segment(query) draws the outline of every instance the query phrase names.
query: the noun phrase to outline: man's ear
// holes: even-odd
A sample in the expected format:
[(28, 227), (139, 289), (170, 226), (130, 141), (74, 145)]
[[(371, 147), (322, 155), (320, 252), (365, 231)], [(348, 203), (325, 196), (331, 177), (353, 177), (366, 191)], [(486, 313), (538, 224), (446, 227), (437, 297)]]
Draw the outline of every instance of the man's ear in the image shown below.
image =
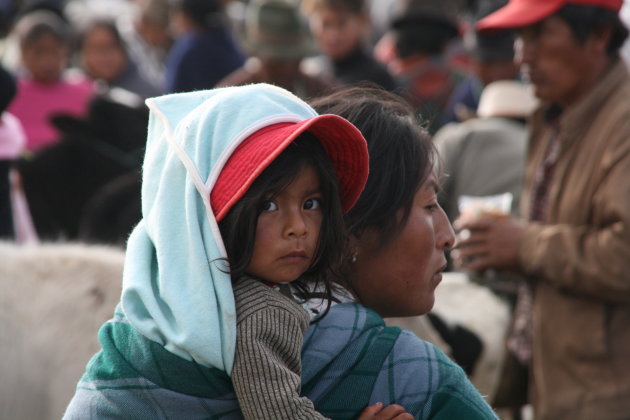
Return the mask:
[(592, 32), (589, 35), (587, 42), (593, 52), (598, 54), (602, 54), (606, 55), (609, 44), (612, 37), (612, 28), (608, 27), (600, 27), (598, 28), (594, 28)]

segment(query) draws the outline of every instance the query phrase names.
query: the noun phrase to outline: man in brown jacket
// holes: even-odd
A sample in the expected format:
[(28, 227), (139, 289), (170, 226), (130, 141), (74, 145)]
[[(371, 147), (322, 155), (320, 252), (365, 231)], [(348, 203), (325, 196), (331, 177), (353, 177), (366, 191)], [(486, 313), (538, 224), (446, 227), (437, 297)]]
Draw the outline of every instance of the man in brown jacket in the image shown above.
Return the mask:
[(617, 53), (629, 33), (617, 16), (623, 0), (511, 0), (506, 6), (476, 24), (481, 29), (515, 28), (518, 35), (517, 47), (524, 75), (531, 81), (542, 105), (532, 117), (530, 146), (521, 206), (524, 219), (483, 217), (456, 221), (456, 228), (465, 231), (453, 256), (463, 267), (479, 272), (490, 268), (516, 270), (528, 276), (529, 282), (519, 300), (516, 327), (522, 327), (520, 339), (508, 342), (523, 361), (531, 357), (532, 395), (536, 420), (559, 419), (630, 419), (630, 74)]

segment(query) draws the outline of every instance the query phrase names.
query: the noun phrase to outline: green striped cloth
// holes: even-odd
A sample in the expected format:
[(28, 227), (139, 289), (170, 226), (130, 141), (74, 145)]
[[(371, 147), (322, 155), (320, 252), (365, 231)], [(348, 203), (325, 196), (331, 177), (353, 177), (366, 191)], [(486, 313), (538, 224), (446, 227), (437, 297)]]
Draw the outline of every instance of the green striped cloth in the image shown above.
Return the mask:
[[(342, 303), (334, 306), (324, 319), (310, 328), (306, 335), (302, 354), (303, 366), (303, 393), (313, 401), (318, 411), (334, 419), (355, 419), (366, 405), (376, 402), (401, 404), (418, 419), (496, 419), (495, 414), (467, 379), (464, 372), (436, 348), (407, 331), (385, 326), (380, 316), (356, 303)], [(143, 337), (126, 320), (119, 309), (114, 318), (106, 323), (99, 332), (102, 350), (91, 359), (63, 419), (242, 419), (229, 376), (217, 369), (205, 367), (170, 353), (160, 345)]]

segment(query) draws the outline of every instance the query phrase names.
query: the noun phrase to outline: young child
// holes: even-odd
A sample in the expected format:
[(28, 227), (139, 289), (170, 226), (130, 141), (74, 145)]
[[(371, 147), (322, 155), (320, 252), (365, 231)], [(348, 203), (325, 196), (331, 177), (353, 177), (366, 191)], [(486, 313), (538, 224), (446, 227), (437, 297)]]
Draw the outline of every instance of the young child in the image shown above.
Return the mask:
[(9, 109), (21, 122), (26, 133), (27, 141), (26, 148), (33, 152), (54, 144), (58, 139), (58, 133), (50, 121), (51, 116), (58, 113), (67, 113), (79, 117), (85, 115), (90, 100), (94, 94), (93, 84), (86, 78), (75, 74), (65, 73), (70, 50), (69, 28), (67, 24), (53, 12), (45, 10), (39, 10), (29, 13), (20, 19), (15, 28), (20, 47), (23, 70), (19, 73), (17, 94)]
[(142, 99), (163, 93), (161, 86), (154, 85), (140, 73), (137, 61), (130, 53), (113, 19), (100, 19), (96, 18), (85, 25), (81, 32), (78, 42), (78, 49), (81, 67), (88, 77), (97, 81), (107, 87), (118, 87), (139, 95)]
[[(128, 238), (121, 300), (114, 317), (98, 332), (102, 349), (90, 362), (65, 415), (64, 419), (121, 417), (128, 418), (241, 418), (241, 410), (246, 419), (322, 419), (308, 399), (299, 397), (302, 336), (310, 317), (286, 290), (286, 282), (300, 282), (305, 287), (314, 281), (328, 284), (341, 257), (344, 244), (342, 213), (351, 209), (367, 179), (368, 159), (365, 142), (359, 131), (342, 117), (316, 114), (309, 106), (285, 90), (270, 85), (256, 84), (244, 86), (170, 95), (146, 100), (151, 112), (143, 173), (142, 200), (143, 219)], [(406, 418), (402, 407), (377, 405), (367, 407), (360, 418)]]
[(385, 66), (374, 59), (369, 37), (370, 27), (369, 2), (365, 0), (303, 0), (301, 7), (308, 19), (312, 34), (318, 43), (323, 55), (319, 57), (310, 58), (305, 64), (325, 73), (332, 73), (336, 79), (345, 84), (351, 85), (363, 82), (373, 82), (388, 90), (394, 90), (398, 85)]

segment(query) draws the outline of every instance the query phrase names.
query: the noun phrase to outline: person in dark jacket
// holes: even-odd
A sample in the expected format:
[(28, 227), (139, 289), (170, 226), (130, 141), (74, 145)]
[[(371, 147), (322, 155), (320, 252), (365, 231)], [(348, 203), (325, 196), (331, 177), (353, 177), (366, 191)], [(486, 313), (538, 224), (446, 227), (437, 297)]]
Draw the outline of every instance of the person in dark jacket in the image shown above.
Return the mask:
[(375, 83), (388, 90), (393, 90), (397, 87), (397, 83), (384, 65), (375, 60), (372, 53), (372, 48), (367, 40), (370, 29), (370, 21), (368, 5), (365, 0), (304, 0), (301, 5), (309, 21), (311, 31), (319, 45), (322, 54), (308, 61), (319, 71), (330, 73), (342, 83), (350, 85), (366, 81)]
[(245, 57), (234, 37), (224, 15), (220, 2), (216, 0), (178, 0), (173, 8), (172, 25), (176, 33), (176, 39), (167, 56), (165, 72), (165, 91), (169, 93), (213, 88), (218, 81), (244, 63)]

